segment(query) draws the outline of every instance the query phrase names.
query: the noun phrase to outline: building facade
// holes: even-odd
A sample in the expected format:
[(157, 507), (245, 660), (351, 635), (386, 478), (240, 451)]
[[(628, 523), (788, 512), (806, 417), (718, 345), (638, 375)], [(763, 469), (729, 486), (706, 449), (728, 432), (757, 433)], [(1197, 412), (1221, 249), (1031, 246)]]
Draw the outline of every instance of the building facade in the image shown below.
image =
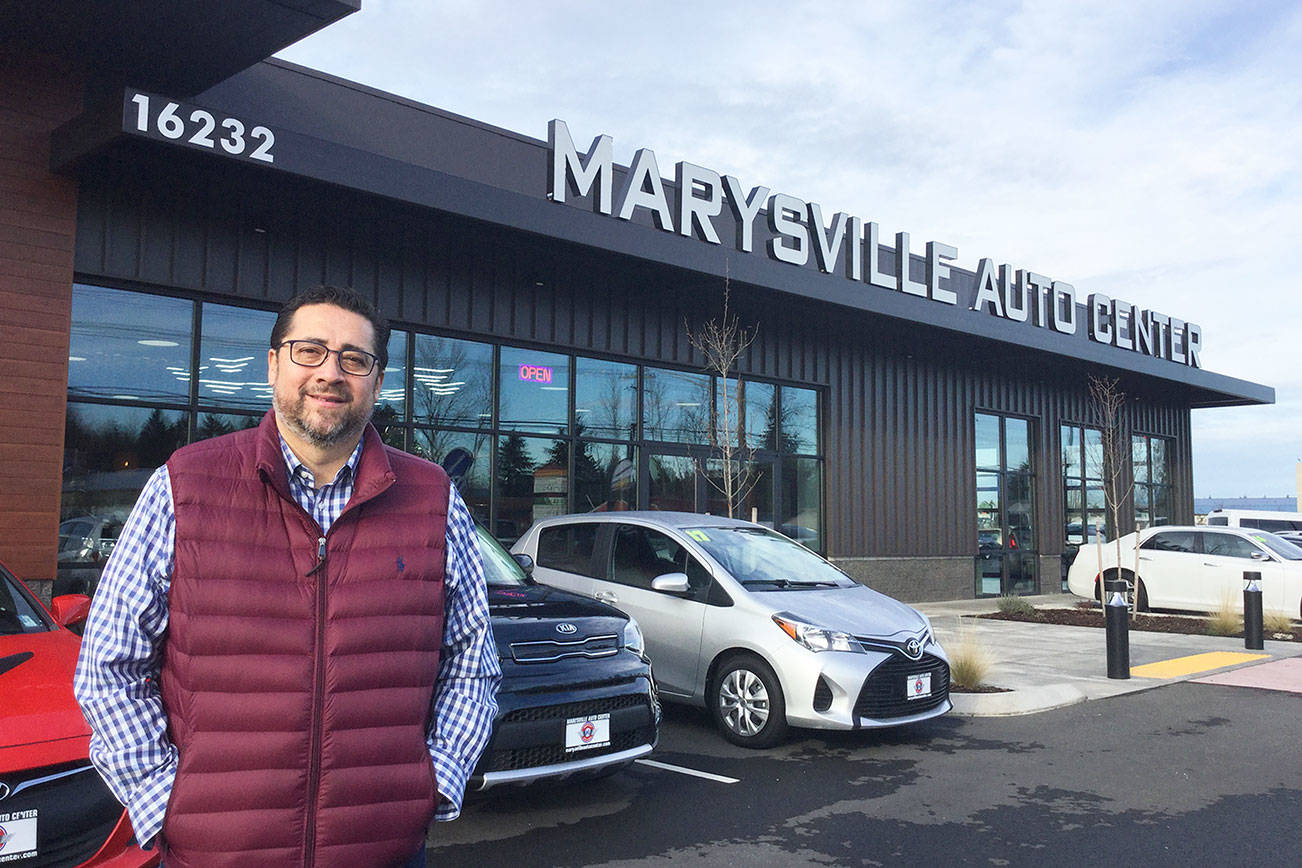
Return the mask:
[[(264, 362), (273, 313), (292, 293), (324, 283), (352, 286), (374, 300), (395, 327), (376, 422), (388, 443), (445, 463), (479, 520), (508, 542), (543, 515), (598, 509), (655, 508), (722, 513), (730, 507), (716, 486), (726, 466), (740, 469), (744, 487), (732, 510), (798, 538), (872, 586), (910, 601), (1059, 590), (1063, 562), (1081, 542), (1141, 524), (1193, 521), (1190, 409), (1273, 401), (1273, 390), (1202, 369), (1203, 330), (1168, 315), (1100, 295), (1077, 299), (1071, 286), (1000, 262), (962, 271), (948, 244), (918, 244), (853, 214), (823, 215), (817, 205), (684, 162), (665, 177), (645, 148), (628, 167), (612, 164), (607, 136), (577, 148), (563, 121), (534, 136), (505, 131), (266, 56), (356, 7), (357, 3), (244, 2), (238, 24), (206, 3), (179, 3), (191, 16), (212, 18), (197, 53), (150, 4), (104, 4), (143, 18), (88, 55), (85, 29), (48, 12), (12, 12), (7, 33), (42, 32), (42, 39), (9, 40), (0, 77), (7, 159), (0, 177), (0, 299), (12, 416), (4, 422), (0, 557), (27, 580), (50, 581), (74, 560), (104, 556), (144, 480), (178, 445), (254, 424), (270, 404)], [(724, 303), (754, 338), (726, 377), (710, 371), (692, 336), (723, 316)], [(1113, 379), (1124, 399), (1112, 426), (1101, 420), (1087, 387), (1092, 376)], [(1118, 523), (1106, 515), (1104, 487), (1114, 476), (1127, 493)], [(127, 50), (148, 36), (171, 39), (159, 57)], [(1121, 458), (1105, 458), (1104, 433), (1117, 434)]]

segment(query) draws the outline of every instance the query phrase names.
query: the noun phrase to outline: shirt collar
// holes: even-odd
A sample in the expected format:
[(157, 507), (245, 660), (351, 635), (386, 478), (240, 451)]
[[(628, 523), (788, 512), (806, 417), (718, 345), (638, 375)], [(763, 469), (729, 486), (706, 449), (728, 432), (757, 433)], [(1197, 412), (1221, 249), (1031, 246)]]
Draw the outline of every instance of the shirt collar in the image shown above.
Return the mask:
[[(300, 479), (314, 487), (316, 482), (312, 472), (297, 457), (289, 447), (283, 436), (278, 434), (281, 451), (290, 479)], [(337, 483), (352, 478), (361, 455), (365, 438), (361, 438), (353, 451), (332, 482)]]

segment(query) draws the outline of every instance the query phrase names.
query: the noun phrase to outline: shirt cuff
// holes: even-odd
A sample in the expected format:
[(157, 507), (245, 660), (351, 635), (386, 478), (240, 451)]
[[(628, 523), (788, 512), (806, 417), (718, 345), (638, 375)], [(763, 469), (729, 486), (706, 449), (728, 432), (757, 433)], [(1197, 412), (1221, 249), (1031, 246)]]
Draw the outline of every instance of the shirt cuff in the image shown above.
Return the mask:
[(447, 754), (431, 749), (430, 753), (434, 768), (440, 798), (435, 813), (435, 821), (449, 821), (457, 818), (461, 811), (464, 793), (470, 770), (456, 758)]
[(128, 811), (137, 840), (143, 848), (153, 848), (156, 836), (162, 831), (166, 812), (177, 770), (177, 761), (174, 754), (171, 759), (140, 784), (131, 796)]

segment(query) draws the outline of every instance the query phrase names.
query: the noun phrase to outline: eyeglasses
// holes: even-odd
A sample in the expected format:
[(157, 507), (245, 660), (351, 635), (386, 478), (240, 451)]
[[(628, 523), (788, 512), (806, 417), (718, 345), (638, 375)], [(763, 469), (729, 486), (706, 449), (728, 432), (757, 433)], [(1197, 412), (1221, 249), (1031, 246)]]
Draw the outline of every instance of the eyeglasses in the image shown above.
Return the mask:
[(373, 371), (378, 361), (377, 357), (370, 353), (356, 349), (332, 350), (317, 342), (309, 340), (287, 340), (280, 343), (277, 348), (288, 346), (291, 360), (298, 365), (306, 367), (319, 367), (324, 363), (330, 354), (336, 354), (340, 368), (344, 373), (354, 376), (367, 376)]

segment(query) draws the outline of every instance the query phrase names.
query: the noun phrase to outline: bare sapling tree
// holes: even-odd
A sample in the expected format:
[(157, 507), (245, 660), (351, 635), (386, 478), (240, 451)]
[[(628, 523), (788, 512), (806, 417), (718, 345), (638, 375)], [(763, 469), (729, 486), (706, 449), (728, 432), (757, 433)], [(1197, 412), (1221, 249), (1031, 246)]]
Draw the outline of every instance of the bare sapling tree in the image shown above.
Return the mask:
[(703, 323), (698, 330), (683, 322), (690, 344), (703, 355), (705, 370), (718, 378), (720, 388), (708, 417), (707, 441), (720, 466), (719, 474), (710, 473), (701, 458), (696, 460), (697, 470), (724, 499), (730, 517), (736, 517), (734, 513), (748, 497), (760, 478), (752, 463), (753, 451), (745, 442), (740, 396), (736, 393), (741, 380), (733, 380), (739, 361), (756, 337), (756, 327), (742, 327), (738, 317), (730, 311), (730, 278), (725, 270), (722, 315)]
[[(1116, 552), (1116, 579), (1122, 579), (1121, 508), (1132, 497), (1133, 475), (1126, 472), (1130, 453), (1129, 444), (1123, 424), (1123, 413), (1127, 397), (1119, 387), (1119, 381), (1115, 378), (1090, 375), (1088, 379), (1089, 394), (1095, 417), (1100, 429), (1102, 450), (1102, 467), (1096, 469), (1099, 478), (1103, 480), (1105, 504), (1111, 521)], [(1135, 586), (1131, 588), (1131, 614), (1137, 606), (1138, 595), (1137, 574), (1134, 574)], [(1102, 583), (1100, 589), (1100, 602), (1106, 605), (1106, 595)], [(1103, 580), (1102, 562), (1100, 557), (1100, 582)]]

